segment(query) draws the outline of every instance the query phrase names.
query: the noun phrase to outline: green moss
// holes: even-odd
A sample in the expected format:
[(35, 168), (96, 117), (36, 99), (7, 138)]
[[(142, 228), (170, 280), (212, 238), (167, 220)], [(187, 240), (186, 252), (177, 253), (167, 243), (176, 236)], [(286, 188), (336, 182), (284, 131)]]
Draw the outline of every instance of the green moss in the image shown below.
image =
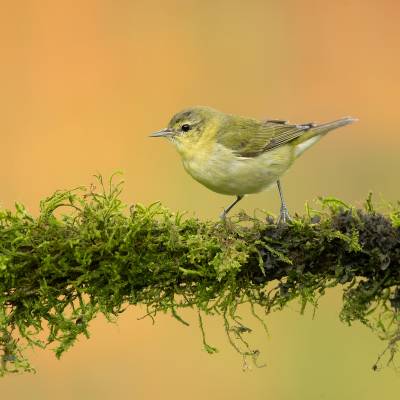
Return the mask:
[(357, 210), (334, 198), (321, 199), (321, 209), (313, 210), (307, 205), (305, 216), (298, 216), (288, 225), (276, 225), (275, 220), (269, 216), (264, 220), (253, 218), (242, 213), (225, 223), (200, 220), (173, 213), (158, 203), (147, 206), (136, 204), (129, 208), (120, 201), (122, 183), (106, 182), (98, 175), (98, 191), (93, 187), (57, 192), (40, 203), (40, 216), (32, 217), (21, 204), (16, 204), (15, 211), (0, 210), (0, 340), (1, 360), (0, 373), (33, 370), (23, 355), (27, 346), (52, 347), (59, 358), (82, 335), (89, 336), (89, 322), (100, 312), (112, 321), (130, 305), (142, 304), (146, 307), (148, 317), (153, 318), (160, 312), (166, 312), (182, 323), (187, 324), (179, 315), (179, 309), (190, 307), (198, 310), (200, 330), (205, 350), (212, 354), (216, 349), (207, 342), (202, 315), (214, 315), (222, 319), (229, 342), (244, 358), (245, 367), (249, 358), (257, 365), (258, 351), (250, 346), (251, 331), (240, 319), (238, 307), (248, 303), (254, 316), (266, 331), (265, 321), (256, 311), (268, 314), (271, 310), (282, 309), (291, 301), (299, 299), (302, 311), (308, 304), (314, 307), (327, 288), (342, 285), (344, 292), (341, 319), (347, 323), (360, 321), (376, 331), (387, 343), (387, 350), (381, 354), (392, 360), (399, 339), (400, 275), (400, 211), (394, 206), (388, 216), (376, 213), (369, 195), (364, 210)]

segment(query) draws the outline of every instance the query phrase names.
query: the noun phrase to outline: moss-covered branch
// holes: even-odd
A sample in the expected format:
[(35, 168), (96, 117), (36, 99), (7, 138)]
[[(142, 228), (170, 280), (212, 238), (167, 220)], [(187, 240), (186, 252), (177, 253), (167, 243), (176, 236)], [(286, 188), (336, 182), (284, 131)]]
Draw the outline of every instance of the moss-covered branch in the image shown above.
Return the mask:
[(238, 306), (246, 302), (262, 326), (266, 326), (262, 315), (283, 307), (291, 300), (299, 298), (303, 308), (309, 303), (314, 304), (327, 288), (342, 284), (344, 293), (341, 319), (348, 323), (358, 320), (376, 330), (381, 337), (387, 340), (387, 355), (391, 360), (400, 337), (400, 211), (395, 209), (387, 216), (375, 212), (369, 197), (363, 210), (354, 209), (335, 199), (323, 199), (320, 211), (307, 209), (306, 216), (297, 217), (288, 225), (277, 225), (271, 215), (258, 219), (242, 214), (227, 222), (204, 222), (172, 213), (157, 203), (147, 207), (136, 205), (126, 208), (120, 199), (121, 184), (104, 184), (99, 176), (100, 187), (58, 192), (41, 203), (39, 217), (32, 217), (22, 205), (16, 204), (16, 211), (0, 210), (0, 374), (31, 369), (23, 353), (26, 346), (44, 347), (54, 343), (58, 358), (82, 334), (88, 336), (89, 322), (100, 312), (109, 318), (116, 316), (130, 304), (143, 304), (152, 318), (160, 311), (167, 312), (185, 324), (177, 312), (179, 308), (192, 307), (197, 309), (205, 349), (210, 352), (216, 351), (206, 342), (202, 314), (221, 315), (230, 343), (244, 356), (256, 360), (258, 352), (252, 349), (245, 337), (249, 330), (238, 318)]

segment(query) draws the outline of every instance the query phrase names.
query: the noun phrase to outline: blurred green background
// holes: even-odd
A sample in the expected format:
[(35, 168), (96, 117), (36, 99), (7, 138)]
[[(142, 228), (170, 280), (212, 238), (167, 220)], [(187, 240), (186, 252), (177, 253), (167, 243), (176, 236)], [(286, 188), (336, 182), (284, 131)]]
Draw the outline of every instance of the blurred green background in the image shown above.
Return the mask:
[[(223, 111), (260, 118), (283, 118), (294, 122), (325, 121), (352, 114), (361, 122), (333, 133), (304, 154), (282, 180), (290, 210), (302, 212), (305, 201), (329, 195), (360, 206), (371, 189), (378, 202), (399, 200), (400, 136), (398, 132), (400, 3), (393, 1), (239, 1), (235, 0), (127, 1), (41, 1), (2, 2), (0, 21), (2, 60), (0, 64), (0, 147), (1, 207), (11, 208), (16, 200), (23, 203), (35, 214), (40, 200), (56, 190), (93, 182), (91, 175), (97, 172), (107, 175), (122, 169), (126, 183), (123, 197), (126, 202), (152, 203), (158, 200), (173, 210), (186, 210), (203, 218), (216, 218), (230, 199), (204, 189), (184, 172), (177, 153), (167, 141), (148, 139), (148, 134), (165, 126), (172, 114), (189, 105), (208, 105)], [(128, 309), (113, 326), (99, 317), (91, 326), (92, 338), (80, 340), (59, 362), (49, 350), (32, 352), (32, 361), (39, 372), (35, 375), (9, 376), (0, 381), (1, 398), (26, 399), (112, 399), (125, 397), (139, 399), (332, 399), (386, 399), (399, 393), (400, 381), (392, 368), (376, 373), (370, 369), (384, 345), (371, 331), (357, 324), (351, 329), (339, 323), (340, 289), (325, 295), (314, 320), (309, 312), (300, 317), (295, 302), (287, 311), (271, 314), (266, 320), (271, 334), (268, 338), (254, 319), (247, 322), (255, 331), (252, 339), (268, 367), (247, 373), (241, 371), (241, 359), (227, 344), (219, 318), (206, 319), (208, 340), (221, 351), (212, 357), (203, 352), (195, 313), (183, 313), (192, 324), (189, 328), (164, 315), (153, 326), (150, 320), (136, 321), (145, 312), (139, 308)], [(276, 190), (246, 197), (239, 206), (250, 212), (259, 207), (277, 213), (280, 207)]]

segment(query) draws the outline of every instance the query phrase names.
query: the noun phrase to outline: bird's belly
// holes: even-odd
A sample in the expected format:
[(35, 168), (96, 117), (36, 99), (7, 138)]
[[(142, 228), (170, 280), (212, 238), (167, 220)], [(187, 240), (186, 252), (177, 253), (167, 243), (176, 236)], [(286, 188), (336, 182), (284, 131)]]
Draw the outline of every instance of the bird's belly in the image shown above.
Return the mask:
[(227, 154), (215, 153), (208, 157), (196, 157), (189, 160), (183, 160), (184, 167), (191, 176), (208, 188), (218, 193), (230, 195), (240, 195), (256, 193), (268, 188), (271, 185), (288, 169), (292, 162), (293, 158), (293, 152), (290, 146), (284, 146), (280, 148), (263, 154), (257, 157), (251, 158), (238, 158), (231, 153)]

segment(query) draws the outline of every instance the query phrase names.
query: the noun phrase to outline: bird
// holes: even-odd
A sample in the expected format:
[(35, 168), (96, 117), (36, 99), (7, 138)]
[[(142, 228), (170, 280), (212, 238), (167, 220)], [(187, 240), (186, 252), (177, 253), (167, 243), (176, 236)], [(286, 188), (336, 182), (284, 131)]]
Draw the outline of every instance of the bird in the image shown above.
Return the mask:
[(275, 119), (261, 120), (224, 113), (213, 108), (205, 106), (194, 106), (176, 113), (165, 128), (151, 134), (150, 137), (162, 137), (168, 139), (176, 148), (181, 157), (184, 168), (191, 177), (209, 189), (220, 194), (236, 196), (235, 200), (223, 210), (220, 218), (224, 221), (231, 210), (245, 195), (258, 193), (276, 184), (281, 204), (277, 223), (286, 223), (291, 220), (284, 197), (280, 178), (302, 153), (317, 142), (330, 131), (357, 121), (356, 117), (347, 117), (321, 124), (312, 123), (292, 124), (285, 120)]

